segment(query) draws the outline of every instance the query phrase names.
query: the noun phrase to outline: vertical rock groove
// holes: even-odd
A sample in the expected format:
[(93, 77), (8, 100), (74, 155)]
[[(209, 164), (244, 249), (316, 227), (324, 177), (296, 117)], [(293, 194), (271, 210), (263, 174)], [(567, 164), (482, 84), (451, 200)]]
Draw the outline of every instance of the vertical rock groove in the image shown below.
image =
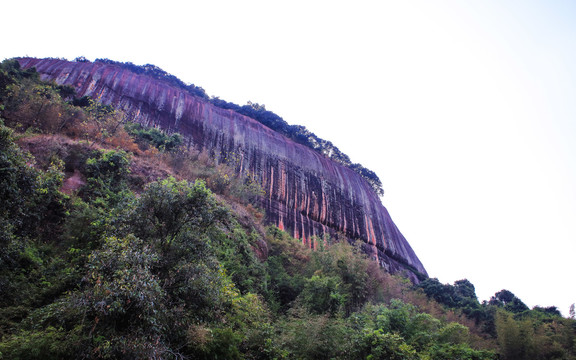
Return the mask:
[(180, 132), (185, 138), (187, 144), (214, 155), (216, 161), (226, 161), (225, 156), (234, 156), (238, 161), (238, 170), (254, 175), (266, 192), (262, 205), (266, 211), (267, 221), (287, 231), (310, 246), (314, 246), (313, 237), (322, 239), (324, 235), (344, 234), (349, 239), (362, 239), (366, 251), (383, 266), (393, 273), (404, 272), (414, 280), (416, 271), (425, 275), (426, 271), (411, 247), (395, 225), (386, 209), (368, 183), (353, 171), (327, 158), (315, 151), (291, 140), (250, 118), (230, 110), (220, 108), (169, 83), (143, 74), (137, 74), (121, 66), (100, 63), (76, 62), (54, 59), (19, 58), (19, 62), (23, 68), (35, 67), (40, 74), (42, 79), (73, 86), (79, 96), (87, 95), (122, 110), (135, 121), (147, 126), (159, 127), (168, 132)]

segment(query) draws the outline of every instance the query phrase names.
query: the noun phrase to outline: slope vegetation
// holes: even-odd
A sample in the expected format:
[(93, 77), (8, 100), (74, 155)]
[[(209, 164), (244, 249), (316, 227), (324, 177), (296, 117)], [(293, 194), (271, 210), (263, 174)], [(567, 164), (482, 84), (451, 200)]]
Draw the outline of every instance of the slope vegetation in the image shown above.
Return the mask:
[(508, 290), (497, 293), (489, 303), (479, 304), (472, 284), (464, 280), (448, 286), (430, 278), (416, 287), (410, 281), (389, 274), (363, 254), (359, 247), (337, 237), (316, 239), (316, 252), (276, 227), (262, 225), (263, 212), (257, 207), (263, 190), (249, 177), (242, 177), (226, 165), (215, 164), (207, 154), (182, 149), (179, 135), (122, 123), (123, 116), (114, 109), (90, 99), (78, 99), (71, 88), (41, 81), (33, 70), (22, 70), (14, 60), (0, 63), (0, 249), (0, 359), (377, 359), (573, 359), (576, 322), (562, 317), (552, 308), (530, 310)]

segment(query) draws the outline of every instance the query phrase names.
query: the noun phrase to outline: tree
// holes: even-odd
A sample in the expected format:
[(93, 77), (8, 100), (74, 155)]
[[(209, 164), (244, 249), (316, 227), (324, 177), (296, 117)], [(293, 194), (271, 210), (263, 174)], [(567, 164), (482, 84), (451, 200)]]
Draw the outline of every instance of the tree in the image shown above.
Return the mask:
[(447, 284), (443, 284), (436, 278), (430, 278), (421, 282), (418, 286), (424, 291), (427, 296), (432, 298), (438, 302), (445, 305), (449, 307), (454, 307), (458, 304), (455, 300), (456, 295), (453, 287)]
[(123, 202), (127, 202), (127, 198), (134, 195), (128, 189), (127, 180), (129, 172), (130, 158), (129, 154), (122, 150), (98, 150), (93, 152), (93, 155), (87, 159), (84, 165), (84, 170), (87, 180), (87, 185), (80, 189), (80, 195), (88, 198), (92, 201), (97, 201), (109, 211), (111, 207)]
[(552, 306), (546, 307), (535, 306), (532, 310), (534, 312), (538, 312), (544, 314), (545, 316), (552, 317), (561, 317), (562, 315), (561, 313), (556, 306)]
[(168, 152), (177, 150), (183, 142), (183, 137), (178, 132), (170, 135), (158, 129), (150, 127), (145, 127), (136, 123), (128, 123), (125, 127), (129, 134), (136, 137), (137, 142), (141, 145), (151, 145), (162, 151), (166, 151)]
[(138, 201), (131, 216), (131, 221), (139, 237), (158, 242), (164, 251), (175, 250), (180, 247), (184, 251), (201, 250), (205, 243), (203, 236), (210, 227), (227, 216), (227, 211), (216, 200), (210, 190), (206, 188), (205, 182), (198, 180), (192, 183), (185, 181), (179, 181), (170, 177), (160, 181), (150, 183)]
[(168, 322), (165, 306), (165, 294), (158, 279), (151, 271), (158, 257), (153, 248), (132, 235), (123, 238), (109, 237), (105, 239), (102, 249), (94, 251), (90, 256), (87, 267), (90, 287), (83, 292), (78, 300), (80, 304), (86, 304), (86, 315), (91, 322), (89, 335), (96, 339), (100, 338), (105, 341), (95, 341), (96, 345), (92, 352), (99, 357), (108, 358), (127, 357), (149, 358), (156, 357), (166, 351), (165, 339), (163, 334)]
[(462, 279), (464, 280), (459, 280), (454, 282), (454, 285), (455, 293), (460, 296), (465, 298), (476, 299), (478, 299), (477, 298), (474, 285), (468, 280), (466, 279)]
[(101, 144), (108, 138), (114, 135), (124, 122), (124, 116), (120, 111), (116, 110), (111, 106), (102, 104), (100, 101), (92, 99), (88, 99), (89, 105), (84, 108), (88, 118), (84, 124), (84, 133), (83, 135), (87, 140), (92, 139), (91, 147), (96, 143)]
[(339, 279), (335, 277), (318, 275), (313, 275), (312, 277), (306, 280), (301, 296), (304, 303), (311, 312), (318, 314), (322, 314), (326, 313), (335, 314), (346, 301), (345, 296), (341, 293)]
[[(534, 344), (533, 345), (534, 331), (531, 321), (527, 319), (518, 321), (513, 318), (511, 314), (503, 311), (498, 311), (496, 315), (496, 325), (497, 339), (500, 346), (500, 353), (503, 359), (508, 360), (530, 360), (535, 359)], [(504, 296), (510, 295), (505, 293)]]
[(489, 300), (489, 304), (495, 306), (504, 308), (506, 310), (517, 314), (529, 310), (528, 306), (527, 306), (517, 297), (513, 293), (505, 289), (498, 292)]
[(368, 332), (360, 345), (362, 349), (360, 353), (362, 357), (370, 360), (375, 359), (403, 360), (418, 359), (419, 357), (414, 349), (410, 345), (406, 344), (404, 340), (399, 334), (384, 332), (380, 329), (372, 331)]

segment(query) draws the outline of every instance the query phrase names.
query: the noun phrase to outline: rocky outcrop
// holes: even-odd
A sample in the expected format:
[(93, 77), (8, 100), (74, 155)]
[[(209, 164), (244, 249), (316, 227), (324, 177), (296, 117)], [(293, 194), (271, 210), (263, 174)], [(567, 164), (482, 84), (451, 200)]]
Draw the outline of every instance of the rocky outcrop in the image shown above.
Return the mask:
[(268, 221), (287, 231), (310, 246), (315, 246), (314, 239), (322, 239), (325, 234), (342, 234), (351, 239), (361, 239), (367, 252), (392, 273), (404, 272), (414, 280), (416, 273), (426, 274), (425, 269), (406, 240), (391, 219), (388, 212), (368, 183), (353, 171), (302, 145), (298, 144), (249, 117), (213, 105), (207, 100), (194, 96), (181, 88), (143, 74), (138, 74), (118, 65), (48, 59), (20, 58), (19, 62), (23, 68), (35, 67), (40, 74), (42, 79), (73, 86), (79, 96), (88, 95), (121, 109), (139, 123), (149, 126), (155, 126), (170, 132), (177, 131), (185, 137), (187, 145), (211, 153), (218, 162), (233, 158), (238, 171), (254, 176), (266, 192), (263, 202)]

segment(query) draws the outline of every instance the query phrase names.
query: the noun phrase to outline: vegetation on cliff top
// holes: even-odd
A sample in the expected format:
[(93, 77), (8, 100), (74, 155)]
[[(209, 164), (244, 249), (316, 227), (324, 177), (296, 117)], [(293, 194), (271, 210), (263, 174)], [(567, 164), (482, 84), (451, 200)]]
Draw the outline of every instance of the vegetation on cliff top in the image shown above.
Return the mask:
[[(166, 72), (157, 66), (149, 64), (139, 66), (129, 62), (126, 63), (114, 61), (109, 59), (96, 59), (95, 62), (117, 65), (139, 74), (144, 74), (165, 81), (186, 91), (192, 95), (206, 100), (218, 107), (225, 109), (229, 109), (254, 119), (266, 126), (282, 134), (300, 144), (304, 145), (349, 168), (357, 173), (368, 182), (377, 195), (382, 196), (384, 192), (380, 179), (374, 172), (357, 163), (353, 163), (347, 155), (339, 150), (332, 142), (320, 138), (303, 126), (299, 125), (290, 125), (284, 119), (273, 112), (266, 109), (265, 105), (251, 102), (250, 101), (245, 105), (241, 106), (221, 99), (217, 97), (209, 97), (206, 93), (204, 89), (193, 84), (186, 84), (177, 77)], [(87, 62), (86, 58), (76, 58), (76, 61)]]
[(509, 291), (500, 291), (488, 302), (478, 303), (473, 285), (465, 279), (449, 286), (430, 278), (418, 286), (386, 273), (356, 247), (338, 239), (316, 239), (316, 252), (278, 229), (261, 225), (262, 215), (252, 200), (262, 193), (248, 178), (234, 177), (227, 167), (213, 164), (207, 156), (178, 149), (176, 137), (135, 126), (124, 127), (119, 112), (90, 100), (77, 107), (70, 89), (39, 81), (33, 70), (22, 71), (14, 61), (0, 63), (0, 345), (0, 359), (154, 358), (161, 359), (477, 359), (576, 359), (576, 320), (561, 317), (554, 308), (529, 309)]

